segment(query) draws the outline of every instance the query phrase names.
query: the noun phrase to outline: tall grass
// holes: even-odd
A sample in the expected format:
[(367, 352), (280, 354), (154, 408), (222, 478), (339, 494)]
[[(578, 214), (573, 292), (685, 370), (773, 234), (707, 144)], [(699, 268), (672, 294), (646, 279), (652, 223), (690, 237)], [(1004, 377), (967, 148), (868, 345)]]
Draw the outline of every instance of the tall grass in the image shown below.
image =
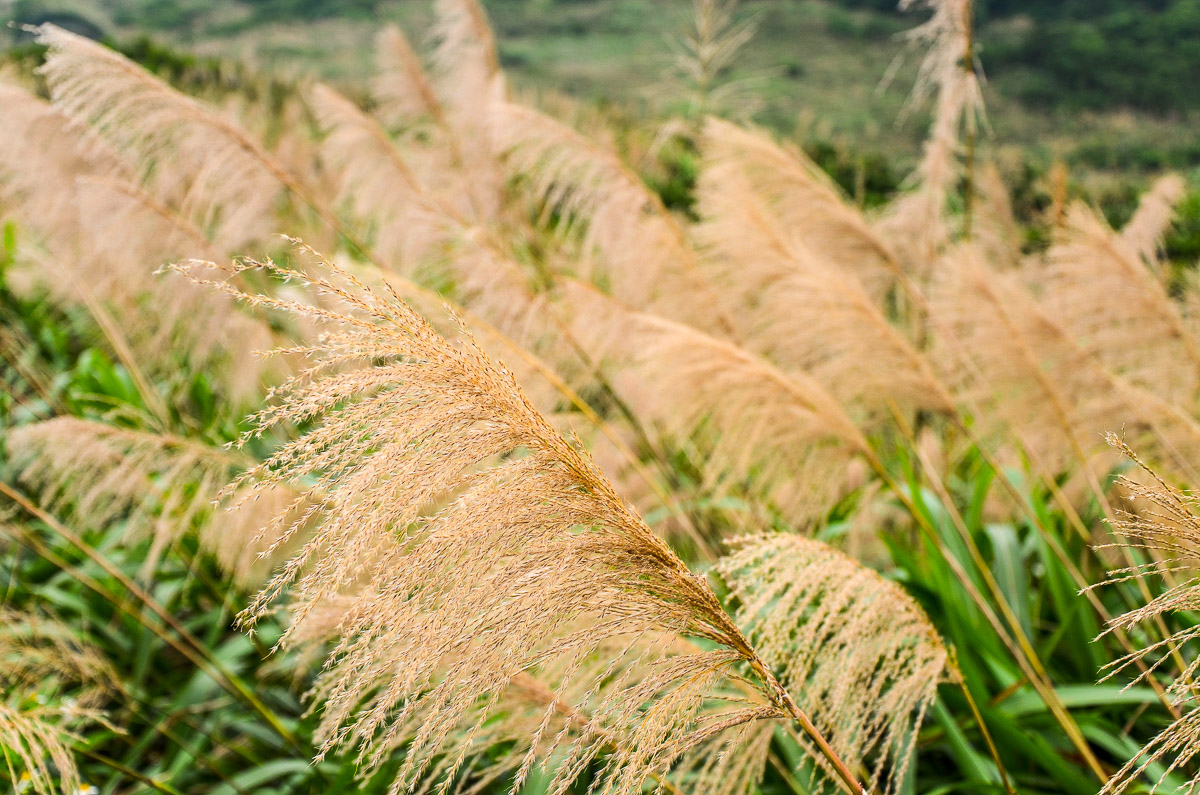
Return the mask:
[[(1118, 792), (1144, 783), (1167, 791), (1195, 784), (1194, 517), (1187, 497), (1200, 457), (1195, 280), (1169, 284), (1158, 250), (1183, 188), (1164, 176), (1120, 231), (1082, 203), (1052, 206), (1050, 248), (1023, 251), (1001, 177), (975, 150), (982, 110), (968, 2), (937, 2), (910, 40), (925, 51), (914, 101), (933, 104), (929, 144), (903, 195), (867, 214), (796, 148), (753, 127), (711, 117), (666, 125), (701, 154), (694, 215), (671, 212), (605, 123), (569, 106), (554, 116), (507, 88), (484, 13), (475, 0), (441, 0), (428, 55), (395, 29), (383, 30), (368, 102), (315, 83), (275, 107), (214, 106), (182, 93), (108, 49), (50, 25), (39, 30), (48, 52), (38, 80), (0, 84), (9, 123), (0, 139), (3, 449), (5, 625), (53, 627), (41, 645), (0, 641), (0, 738), (12, 783), (41, 791), (262, 792), (764, 792)], [(721, 108), (720, 73), (751, 30), (723, 3), (698, 3), (696, 32), (680, 55), (698, 109)]]

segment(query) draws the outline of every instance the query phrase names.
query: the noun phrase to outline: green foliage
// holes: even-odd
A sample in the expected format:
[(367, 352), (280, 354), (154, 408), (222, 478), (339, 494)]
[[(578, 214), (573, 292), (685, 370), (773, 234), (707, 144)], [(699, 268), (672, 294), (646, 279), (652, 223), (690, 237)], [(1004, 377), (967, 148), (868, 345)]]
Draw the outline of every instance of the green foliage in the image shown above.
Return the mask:
[(821, 169), (836, 182), (845, 194), (851, 197), (861, 206), (868, 208), (880, 206), (893, 197), (900, 186), (901, 180), (892, 163), (882, 154), (875, 152), (859, 152), (844, 146), (821, 140), (814, 140), (805, 145), (805, 151)]
[[(1200, 71), (1200, 2), (1196, 0), (1084, 0), (1048, 3), (1037, 0), (978, 0), (975, 13), (981, 47), (991, 77), (1008, 81), (1021, 100), (1045, 108), (1094, 108), (1134, 107), (1160, 113), (1200, 107), (1200, 98), (1187, 76)], [(830, 16), (830, 31), (837, 35), (860, 39), (879, 22), (857, 22), (849, 15), (837, 13)], [(841, 0), (842, 5), (884, 13), (895, 12), (898, 4), (890, 0)]]
[(1087, 18), (1064, 18), (1039, 21), (1013, 46), (997, 46), (987, 53), (995, 71), (1019, 66), (1038, 75), (1020, 90), (1021, 98), (1035, 104), (1092, 108), (1131, 106), (1161, 113), (1200, 106), (1200, 96), (1182, 75), (1195, 74), (1200, 67), (1200, 3), (1195, 0), (1173, 0), (1159, 11), (1122, 4), (1107, 12), (1089, 11)]
[(1194, 266), (1200, 258), (1200, 192), (1191, 192), (1177, 208), (1176, 221), (1166, 238), (1164, 248), (1168, 259), (1189, 266)]

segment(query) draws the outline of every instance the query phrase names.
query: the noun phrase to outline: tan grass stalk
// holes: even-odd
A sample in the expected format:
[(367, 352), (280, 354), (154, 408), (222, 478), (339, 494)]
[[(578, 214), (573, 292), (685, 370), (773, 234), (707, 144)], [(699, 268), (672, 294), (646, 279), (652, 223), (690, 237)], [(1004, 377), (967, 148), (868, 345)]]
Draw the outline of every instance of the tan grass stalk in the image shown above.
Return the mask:
[(288, 513), (299, 515), (304, 503), (284, 488), (266, 493), (261, 500), (248, 501), (232, 514), (214, 512), (211, 503), (235, 475), (247, 466), (247, 460), (220, 448), (175, 436), (115, 426), (99, 421), (63, 417), (13, 428), (6, 438), (12, 466), (18, 479), (37, 494), (41, 504), (52, 512), (67, 514), (94, 528), (124, 523), (127, 539), (153, 538), (142, 573), (151, 571), (165, 549), (185, 533), (198, 529), (202, 544), (215, 555), (223, 568), (242, 584), (258, 584), (267, 564), (260, 559), (275, 551), (278, 529), (259, 532), (267, 517)]
[[(383, 129), (350, 101), (326, 86), (319, 84), (311, 91), (311, 100), (319, 122), (326, 134), (320, 150), (337, 174), (339, 200), (347, 205), (352, 216), (369, 220), (375, 228), (375, 249), (388, 264), (405, 274), (415, 274), (421, 264), (433, 255), (435, 245), (446, 235), (444, 213), (432, 206), (420, 178), (401, 155)], [(446, 193), (466, 195), (466, 191), (456, 191), (457, 179), (446, 185), (457, 174), (447, 167), (432, 179), (441, 182)]]
[(989, 162), (980, 169), (977, 184), (978, 209), (975, 215), (973, 240), (985, 253), (985, 260), (1000, 270), (1016, 269), (1021, 263), (1022, 231), (1014, 216), (1010, 195), (998, 169), (995, 164)]
[[(878, 300), (893, 283), (896, 266), (895, 256), (857, 208), (848, 203), (828, 177), (799, 149), (776, 144), (765, 132), (740, 127), (717, 119), (708, 119), (701, 144), (706, 160), (706, 172), (727, 173), (725, 167), (740, 169), (752, 188), (777, 221), (777, 227), (812, 251), (818, 252), (831, 263), (857, 277), (873, 298)], [(719, 182), (713, 180), (712, 186), (719, 189)]]
[(930, 297), (930, 308), (937, 321), (938, 343), (947, 353), (934, 359), (945, 364), (947, 382), (980, 410), (976, 412), (977, 430), (983, 438), (1003, 436), (1006, 428), (1013, 431), (1044, 472), (1062, 472), (1073, 458), (1094, 481), (1092, 457), (1103, 451), (1103, 434), (1138, 414), (1140, 409), (1129, 404), (1127, 391), (1115, 387), (1113, 377), (1096, 364), (1088, 352), (1076, 346), (1051, 317), (1042, 313), (1024, 287), (1009, 274), (999, 274), (986, 267), (973, 247), (961, 247), (944, 259)]
[(27, 783), (37, 795), (72, 794), (81, 791), (81, 781), (71, 745), (78, 737), (74, 730), (87, 723), (106, 722), (97, 707), (120, 689), (116, 674), (96, 650), (80, 642), (66, 625), (38, 615), (2, 607), (0, 613), (0, 742), (10, 781), (19, 789), (23, 772)]
[[(242, 615), (251, 626), (287, 588), (298, 621), (368, 573), (370, 582), (341, 623), (341, 637), (322, 677), (324, 752), (344, 743), (356, 745), (369, 771), (411, 719), (423, 715), (392, 790), (409, 790), (480, 701), (486, 716), (518, 673), (562, 665), (578, 673), (607, 640), (629, 643), (682, 633), (712, 642), (713, 651), (664, 657), (649, 675), (602, 698), (591, 723), (599, 725), (572, 741), (551, 791), (559, 794), (616, 736), (623, 740), (604, 762), (599, 792), (637, 792), (647, 774), (664, 771), (698, 733), (714, 728), (700, 714), (713, 689), (744, 665), (755, 678), (759, 704), (729, 708), (720, 720), (731, 728), (774, 715), (799, 720), (848, 786), (854, 778), (763, 664), (713, 595), (619, 498), (584, 451), (558, 435), (529, 403), (512, 377), (466, 336), (450, 345), (394, 294), (373, 292), (331, 263), (318, 273), (257, 264), (283, 278), (301, 279), (342, 304), (340, 312), (259, 295), (242, 296), (252, 303), (303, 313), (328, 324), (330, 332), (308, 349), (315, 365), (286, 384), (255, 420), (257, 434), (285, 421), (315, 420), (313, 430), (280, 448), (243, 480), (250, 490), (303, 481), (320, 501), (317, 534)], [(481, 726), (479, 721), (452, 753), (442, 781), (450, 786)], [(375, 566), (361, 556), (368, 548), (385, 550)], [(214, 279), (213, 286), (237, 293), (227, 280)]]
[(933, 121), (921, 159), (912, 177), (913, 190), (892, 203), (877, 228), (900, 253), (909, 270), (918, 275), (927, 274), (939, 254), (953, 237), (946, 220), (947, 201), (962, 173), (960, 135), (973, 142), (979, 120), (983, 114), (983, 99), (972, 51), (972, 0), (901, 0), (901, 9), (929, 9), (931, 17), (906, 35), (911, 47), (926, 47), (910, 101), (910, 108), (934, 97)]
[(68, 119), (48, 104), (19, 87), (0, 80), (0, 105), (4, 106), (5, 132), (0, 138), (0, 206), (6, 214), (14, 214), (26, 224), (31, 223), (53, 244), (65, 245), (75, 240), (77, 233), (74, 183), (81, 176), (119, 176), (125, 173), (125, 167), (118, 155), (101, 142), (86, 139), (70, 127)]
[(436, 21), (432, 34), (437, 43), (433, 57), (443, 101), (457, 115), (469, 117), (486, 105), (486, 99), (492, 96), (493, 85), (498, 78), (502, 78), (494, 35), (483, 9), (477, 0), (438, 0), (436, 8)]
[(1176, 207), (1186, 194), (1187, 185), (1179, 175), (1169, 174), (1156, 180), (1151, 187), (1142, 197), (1135, 213), (1120, 231), (1120, 237), (1145, 263), (1155, 269), (1159, 264), (1159, 251), (1165, 235), (1174, 220)]
[(462, 182), (469, 191), (475, 217), (482, 220), (493, 217), (502, 208), (503, 174), (496, 159), (502, 149), (491, 126), (495, 105), (505, 99), (507, 92), (504, 76), (500, 69), (494, 36), (484, 11), (477, 0), (437, 0), (435, 24), (431, 34), (436, 43), (432, 58), (434, 84), (449, 122), (441, 128), (452, 160), (468, 178)]
[(786, 235), (777, 220), (749, 184), (737, 162), (713, 165), (701, 175), (697, 199), (704, 221), (696, 233), (706, 265), (733, 315), (746, 318), (742, 345), (776, 363), (785, 373), (805, 372), (825, 387), (858, 422), (870, 424), (889, 417), (891, 401), (906, 408), (953, 411), (953, 399), (938, 381), (929, 363), (886, 318), (854, 275), (829, 263), (796, 237)]
[(0, 92), (13, 112), (15, 137), (4, 137), (0, 161), (0, 193), (11, 201), (24, 233), (45, 250), (21, 249), (33, 259), (32, 279), (61, 302), (86, 304), (136, 380), (148, 405), (156, 401), (148, 375), (167, 381), (177, 377), (183, 363), (192, 371), (204, 370), (220, 376), (218, 380), (235, 399), (243, 400), (256, 391), (261, 372), (252, 350), (270, 346), (266, 328), (240, 311), (231, 300), (218, 305), (206, 300), (203, 312), (197, 312), (198, 289), (166, 284), (152, 275), (157, 267), (187, 251), (218, 253), (198, 229), (128, 181), (116, 154), (50, 106), (18, 90), (0, 84)]
[(849, 461), (870, 448), (864, 436), (834, 398), (813, 379), (803, 373), (786, 374), (743, 348), (679, 323), (629, 309), (580, 282), (565, 283), (566, 300), (572, 311), (572, 331), (605, 367), (614, 366), (621, 376), (614, 384), (638, 416), (652, 419), (661, 434), (683, 440), (700, 428), (698, 440), (707, 454), (703, 467), (710, 489), (746, 488), (794, 522), (803, 524), (821, 514), (841, 488)]
[(383, 121), (391, 127), (412, 125), (424, 117), (434, 120), (439, 126), (446, 127), (445, 113), (421, 62), (403, 32), (394, 25), (389, 24), (376, 36), (376, 67), (371, 83), (371, 93), (376, 105), (376, 112)]
[(554, 119), (524, 106), (505, 104), (498, 107), (495, 117), (498, 141), (508, 153), (507, 163), (514, 173), (528, 177), (532, 193), (541, 200), (544, 210), (561, 214), (564, 229), (581, 231), (581, 271), (573, 275), (603, 283), (623, 303), (726, 336), (734, 332), (735, 322), (719, 310), (719, 296), (706, 279), (680, 225), (651, 190), (615, 154)]
[[(1113, 433), (1108, 442), (1135, 462), (1149, 478), (1121, 478), (1132, 508), (1119, 514), (1113, 527), (1129, 548), (1149, 553), (1152, 563), (1112, 571), (1106, 584), (1131, 580), (1165, 580), (1169, 587), (1144, 605), (1112, 620), (1105, 633), (1140, 629), (1149, 622), (1157, 624), (1181, 611), (1193, 611), (1200, 607), (1200, 525), (1195, 498), (1168, 485), (1134, 453), (1131, 447)], [(1168, 690), (1184, 713), (1157, 735), (1118, 771), (1102, 792), (1106, 795), (1125, 792), (1155, 763), (1166, 765), (1164, 776), (1151, 782), (1150, 792), (1158, 791), (1166, 774), (1185, 771), (1200, 751), (1200, 711), (1197, 707), (1197, 671), (1200, 661), (1192, 659), (1178, 674)], [(1111, 664), (1105, 678), (1113, 676), (1140, 662), (1143, 670), (1131, 684), (1153, 676), (1171, 647), (1181, 647), (1200, 638), (1200, 629), (1187, 625), (1169, 637), (1135, 651)], [(1193, 792), (1200, 784), (1200, 775), (1192, 775), (1183, 789)]]
[[(1019, 283), (984, 269), (966, 246), (953, 265), (944, 266), (940, 276), (943, 286), (959, 281), (959, 286), (943, 294), (933, 305), (942, 333), (955, 328), (955, 313), (972, 313), (973, 321), (959, 322), (957, 343), (965, 345), (973, 354), (956, 362), (960, 372), (993, 396), (983, 416), (995, 416), (1012, 429), (1041, 472), (1049, 474), (1065, 469), (1071, 456), (1078, 462), (1084, 481), (1110, 520), (1115, 516), (1098, 472), (1108, 471), (1093, 460), (1100, 452), (1087, 440), (1104, 436), (1113, 427), (1124, 427), (1150, 444), (1157, 444), (1164, 461), (1172, 456), (1188, 472), (1190, 468), (1180, 451), (1199, 439), (1196, 424), (1177, 412), (1168, 412), (1155, 396), (1132, 387), (1098, 366), (1087, 352), (1075, 346), (1060, 326), (1038, 311)], [(1024, 401), (1024, 414), (1006, 414)], [(1140, 421), (1134, 429), (1123, 425), (1133, 417)]]
[(947, 666), (947, 651), (935, 629), (918, 605), (900, 587), (823, 543), (790, 535), (769, 535), (739, 541), (736, 551), (720, 561), (717, 568), (740, 603), (736, 619), (764, 660), (775, 670), (841, 756), (853, 766), (870, 769), (870, 785), (874, 790), (892, 794), (900, 785), (915, 751), (916, 734)]
[[(82, 178), (76, 184), (76, 201), (87, 259), (71, 269), (73, 278), (87, 285), (119, 322), (120, 330), (142, 362), (159, 380), (171, 382), (184, 364), (188, 373), (207, 372), (228, 397), (238, 402), (256, 399), (267, 374), (257, 353), (272, 346), (272, 334), (264, 322), (241, 311), (235, 302), (204, 301), (198, 288), (179, 285), (157, 273), (158, 268), (188, 250), (217, 252), (214, 246), (202, 244), (203, 236), (195, 227), (132, 185), (108, 179)], [(60, 272), (47, 279), (63, 277)]]
[(271, 338), (230, 300), (223, 304), (205, 303), (204, 311), (197, 312), (197, 289), (169, 288), (152, 275), (156, 267), (186, 250), (213, 250), (196, 229), (121, 178), (122, 169), (114, 153), (70, 124), (65, 115), (22, 91), (0, 83), (0, 93), (13, 113), (14, 135), (0, 142), (0, 198), (5, 199), (30, 245), (20, 247), (19, 273), (63, 303), (86, 306), (137, 383), (146, 403), (159, 418), (166, 416), (148, 374), (174, 378), (185, 360), (194, 368), (218, 372), (234, 397), (245, 397), (257, 384), (259, 370), (249, 351), (256, 341), (264, 348)]
[(1162, 395), (1190, 412), (1194, 407), (1200, 385), (1200, 339), (1182, 318), (1179, 308), (1133, 246), (1121, 236), (1113, 232), (1095, 212), (1077, 203), (1068, 209), (1063, 230), (1042, 265), (1033, 263), (1027, 275), (1034, 290), (1039, 290), (1047, 312), (1069, 329), (1078, 342), (1118, 373), (1147, 390)]
[(307, 190), (245, 131), (196, 100), (181, 94), (117, 53), (87, 39), (48, 24), (39, 28), (39, 41), (50, 48), (42, 71), (56, 108), (109, 143), (136, 165), (142, 178), (156, 196), (181, 209), (181, 213), (205, 230), (220, 250), (231, 250), (266, 236), (274, 226), (274, 211), (283, 187), (318, 207)]

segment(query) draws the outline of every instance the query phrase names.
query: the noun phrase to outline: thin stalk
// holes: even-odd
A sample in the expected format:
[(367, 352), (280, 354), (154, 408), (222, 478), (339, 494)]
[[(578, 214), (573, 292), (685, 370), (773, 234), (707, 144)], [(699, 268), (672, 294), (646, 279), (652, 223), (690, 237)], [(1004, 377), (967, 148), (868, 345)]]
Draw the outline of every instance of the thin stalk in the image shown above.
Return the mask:
[[(215, 659), (193, 634), (161, 606), (151, 595), (93, 548), (78, 534), (38, 507), (22, 494), (0, 480), (0, 491), (26, 512), (39, 519), (98, 565), (183, 639), (184, 643), (174, 639), (144, 621), (143, 617), (135, 613), (95, 580), (56, 555), (43, 544), (35, 541), (41, 554), (56, 565), (65, 565), (80, 581), (149, 628), (201, 669), (207, 672), (233, 695), (243, 700), (268, 723), (280, 736), (297, 750), (304, 751), (295, 735), (280, 722), (277, 716), (236, 676)], [(46, 554), (57, 558), (57, 563)]]
[(180, 791), (168, 784), (157, 781), (115, 760), (102, 755), (84, 747), (76, 745), (74, 749), (76, 753), (106, 766), (131, 779), (147, 786), (156, 791), (170, 795), (184, 795)]
[(751, 650), (748, 661), (751, 667), (767, 687), (774, 704), (791, 717), (832, 767), (841, 785), (852, 795), (870, 795), (870, 791), (865, 785), (861, 784), (808, 716), (798, 705), (762, 660)]
[[(987, 465), (991, 467), (1016, 503), (1021, 506), (1027, 518), (1039, 532), (1059, 561), (1068, 571), (1078, 587), (1104, 621), (1111, 622), (1112, 617), (1098, 597), (1089, 587), (1089, 583), (1058, 540), (1011, 482), (1005, 476), (1001, 467), (961, 418), (956, 411), (951, 416), (951, 420), (980, 454)], [(896, 425), (918, 458), (924, 472), (928, 473), (941, 499), (948, 502), (951, 498), (941, 477), (916, 440), (913, 430), (896, 405), (892, 403), (891, 408)], [(1146, 677), (1161, 701), (1174, 718), (1178, 718), (1181, 714), (1177, 706), (1154, 677)], [(1128, 653), (1133, 653), (1134, 647), (1127, 635), (1120, 629), (1113, 632)], [(1136, 664), (1143, 673), (1149, 673), (1145, 663), (1139, 659)], [(1048, 483), (1053, 483), (1052, 479), (1046, 479)], [(1054, 485), (1055, 492), (1061, 494)]]
[[(1009, 649), (1031, 683), (1092, 771), (1102, 783), (1107, 783), (1108, 777), (1095, 756), (1078, 726), (1055, 692), (1047, 672), (1007, 601), (974, 540), (953, 503), (939, 493), (952, 523), (966, 545), (974, 565), (980, 573), (1004, 619), (1003, 624), (955, 556), (946, 551), (936, 530), (910, 497), (893, 478), (872, 448), (865, 453), (868, 463), (913, 517), (919, 528), (929, 541), (944, 552), (945, 558), (998, 635)], [(1004, 628), (1005, 622), (1011, 629), (1011, 635)]]
[[(974, 203), (975, 183), (977, 127), (973, 113), (967, 113), (964, 148), (964, 174), (963, 197), (964, 206), (963, 237), (967, 240), (971, 240)], [(974, 76), (974, 62), (975, 36), (973, 15), (974, 7), (974, 0), (965, 0), (964, 6), (965, 48), (962, 67), (964, 74), (964, 80), (970, 81)]]
[(999, 773), (1003, 787), (1008, 795), (1016, 795), (1010, 781), (1005, 767), (1000, 757), (997, 747), (965, 680), (965, 677), (957, 662), (956, 656), (952, 649), (950, 659), (955, 680), (963, 693)]

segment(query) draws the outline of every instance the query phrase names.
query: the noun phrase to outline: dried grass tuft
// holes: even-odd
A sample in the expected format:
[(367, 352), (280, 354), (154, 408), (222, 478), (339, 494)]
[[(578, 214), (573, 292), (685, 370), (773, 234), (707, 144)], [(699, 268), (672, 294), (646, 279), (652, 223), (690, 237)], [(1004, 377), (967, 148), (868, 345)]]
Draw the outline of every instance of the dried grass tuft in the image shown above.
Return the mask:
[(498, 139), (513, 173), (528, 177), (532, 194), (540, 199), (544, 212), (561, 215), (564, 232), (581, 231), (580, 270), (573, 275), (602, 284), (623, 303), (726, 336), (733, 332), (735, 323), (721, 312), (719, 296), (704, 275), (680, 225), (659, 200), (621, 160), (619, 156), (562, 123), (532, 109), (511, 103), (499, 106), (495, 118)]
[[(243, 264), (303, 282), (342, 308), (336, 310), (239, 293), (227, 279), (209, 279), (198, 264), (178, 269), (256, 304), (306, 315), (329, 328), (319, 340), (302, 348), (314, 365), (275, 391), (271, 405), (256, 415), (254, 436), (282, 423), (312, 422), (312, 430), (284, 445), (234, 485), (252, 493), (294, 484), (314, 502), (315, 535), (243, 612), (242, 623), (252, 627), (287, 590), (298, 627), (332, 598), (357, 594), (339, 625), (340, 637), (316, 689), (323, 702), (320, 753), (351, 744), (369, 772), (405, 736), (408, 751), (391, 791), (408, 791), (431, 765), (440, 772), (440, 789), (450, 788), (505, 692), (521, 672), (565, 671), (556, 687), (596, 671), (585, 665), (611, 640), (629, 649), (680, 633), (710, 642), (714, 650), (652, 659), (649, 672), (636, 681), (610, 688), (594, 705), (585, 729), (554, 742), (567, 750), (550, 791), (561, 794), (590, 762), (605, 752), (598, 792), (637, 792), (647, 775), (664, 773), (697, 732), (713, 730), (703, 707), (740, 665), (761, 665), (714, 595), (622, 501), (585, 452), (556, 433), (527, 400), (510, 373), (490, 360), (464, 330), (456, 345), (448, 342), (390, 291), (376, 292), (331, 263), (299, 270), (268, 262)], [(756, 703), (726, 710), (719, 719), (730, 728), (782, 713), (782, 696), (764, 679)], [(288, 646), (296, 633), (288, 630), (279, 643)], [(608, 677), (596, 675), (589, 692)]]
[(892, 285), (897, 267), (895, 254), (874, 231), (858, 209), (848, 203), (828, 177), (802, 151), (775, 143), (766, 133), (741, 127), (716, 119), (709, 119), (705, 127), (702, 144), (707, 166), (701, 177), (713, 188), (707, 194), (713, 197), (721, 184), (721, 177), (741, 173), (759, 199), (770, 212), (777, 227), (788, 236), (788, 243), (797, 243), (822, 254), (828, 261), (857, 278), (875, 300), (879, 300)]
[(721, 492), (745, 490), (798, 526), (822, 515), (839, 494), (850, 460), (869, 451), (867, 440), (839, 403), (816, 380), (802, 372), (785, 373), (743, 348), (680, 323), (628, 309), (584, 284), (567, 283), (567, 303), (572, 309), (572, 330), (588, 351), (620, 375), (614, 385), (636, 414), (653, 422), (662, 436), (681, 442), (693, 437), (705, 454), (702, 467), (707, 487)]
[[(1113, 619), (1104, 633), (1137, 630), (1154, 622), (1159, 624), (1182, 612), (1189, 613), (1200, 607), (1200, 517), (1195, 496), (1169, 485), (1118, 436), (1109, 433), (1108, 442), (1139, 466), (1145, 478), (1123, 477), (1119, 480), (1131, 508), (1119, 512), (1114, 529), (1120, 540), (1115, 545), (1126, 547), (1150, 562), (1109, 572), (1108, 584), (1134, 579), (1168, 583), (1166, 589), (1147, 603)], [(1151, 793), (1157, 790), (1169, 773), (1189, 770), (1200, 749), (1200, 684), (1197, 680), (1200, 661), (1191, 654), (1185, 668), (1179, 671), (1168, 689), (1176, 704), (1187, 711), (1158, 734), (1114, 775), (1102, 791), (1102, 795), (1122, 793), (1138, 782), (1151, 766), (1161, 763), (1166, 767), (1159, 779), (1151, 781)], [(1107, 665), (1106, 680), (1142, 662), (1145, 667), (1129, 686), (1155, 675), (1160, 665), (1169, 659), (1168, 649), (1183, 649), (1200, 637), (1200, 629), (1186, 622), (1184, 627)], [(1200, 786), (1200, 774), (1192, 775), (1183, 790), (1190, 792)]]
[(779, 533), (739, 540), (736, 550), (716, 566), (740, 604), (736, 619), (754, 645), (825, 736), (848, 764), (870, 770), (869, 786), (876, 792), (896, 793), (915, 752), (916, 734), (947, 668), (947, 651), (927, 616), (903, 589), (846, 555), (816, 541)]
[(1112, 231), (1102, 217), (1080, 204), (1069, 207), (1058, 240), (1048, 253), (1043, 266), (1033, 262), (1027, 276), (1034, 288), (1042, 291), (1041, 299), (1047, 311), (1071, 331), (1077, 340), (1119, 374), (1146, 389), (1164, 396), (1191, 412), (1195, 406), (1200, 388), (1200, 339), (1182, 317), (1179, 308), (1131, 242)]
[(704, 262), (732, 315), (745, 320), (743, 346), (775, 362), (785, 373), (805, 373), (827, 388), (858, 421), (869, 421), (889, 417), (893, 405), (908, 409), (953, 410), (953, 401), (937, 379), (929, 363), (889, 321), (854, 274), (835, 266), (795, 236), (785, 234), (779, 221), (752, 188), (739, 165), (731, 162), (710, 167), (703, 173), (698, 190), (699, 204), (704, 221), (696, 233), (704, 254)]
[(38, 615), (5, 608), (0, 608), (0, 714), (0, 740), (10, 780), (15, 784), (23, 778), (16, 769), (23, 769), (27, 783), (37, 795), (72, 794), (82, 791), (78, 769), (70, 745), (79, 738), (74, 731), (81, 725), (105, 721), (97, 707), (120, 689), (116, 674), (96, 650), (78, 641), (67, 626)]

